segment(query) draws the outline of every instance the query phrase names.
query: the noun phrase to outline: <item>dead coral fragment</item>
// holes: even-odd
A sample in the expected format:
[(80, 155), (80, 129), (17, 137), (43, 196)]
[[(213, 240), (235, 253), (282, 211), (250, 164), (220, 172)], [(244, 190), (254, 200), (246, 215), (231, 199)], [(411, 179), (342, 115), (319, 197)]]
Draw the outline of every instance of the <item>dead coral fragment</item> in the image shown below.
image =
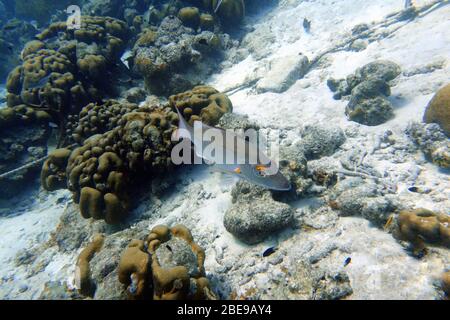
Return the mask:
[(92, 281), (91, 276), (90, 266), (90, 262), (96, 253), (100, 251), (103, 245), (104, 239), (104, 235), (100, 234), (96, 234), (91, 243), (89, 243), (87, 247), (82, 250), (78, 258), (76, 266), (75, 276), (76, 286), (80, 292), (82, 294), (86, 296), (93, 296), (95, 288), (95, 286)]

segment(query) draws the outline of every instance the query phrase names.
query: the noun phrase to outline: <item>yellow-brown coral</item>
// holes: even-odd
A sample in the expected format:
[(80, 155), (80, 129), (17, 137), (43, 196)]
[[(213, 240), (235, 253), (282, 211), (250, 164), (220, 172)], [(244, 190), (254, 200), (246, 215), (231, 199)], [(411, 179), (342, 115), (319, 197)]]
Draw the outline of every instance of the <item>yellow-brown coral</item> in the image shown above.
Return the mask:
[[(205, 255), (203, 250), (195, 243), (189, 230), (184, 225), (178, 225), (169, 229), (165, 226), (159, 226), (155, 227), (147, 238), (149, 251), (152, 255), (152, 266), (154, 290), (153, 299), (158, 300), (202, 299), (214, 299), (215, 297), (209, 288), (209, 284), (204, 275), (204, 265)], [(183, 262), (176, 259), (177, 250), (184, 250), (183, 245), (177, 244), (176, 239), (181, 240), (191, 251), (196, 260), (196, 267), (180, 265)], [(158, 253), (160, 247), (165, 249), (165, 253)], [(194, 287), (191, 286), (191, 282), (195, 283)], [(164, 261), (159, 261), (164, 257)], [(184, 258), (187, 255), (183, 254)]]
[(92, 283), (90, 267), (90, 262), (96, 253), (100, 251), (103, 245), (104, 239), (104, 235), (100, 234), (96, 234), (91, 242), (81, 252), (78, 258), (76, 266), (75, 274), (75, 278), (76, 286), (81, 294), (88, 296), (93, 295), (94, 288), (94, 284)]
[(145, 243), (141, 240), (132, 240), (122, 255), (119, 264), (118, 271), (119, 281), (127, 287), (128, 296), (133, 299), (140, 299), (146, 296), (147, 291), (151, 291), (151, 280), (150, 255), (145, 249)]
[(438, 123), (442, 129), (443, 129), (447, 136), (450, 136), (450, 83), (437, 92), (427, 107), (424, 116), (424, 122), (429, 123)]
[(66, 175), (65, 171), (70, 154), (71, 150), (64, 148), (60, 149), (57, 149), (50, 153), (48, 159), (44, 162), (43, 167), (41, 173), (41, 184), (44, 189), (48, 191), (52, 191), (64, 188), (66, 187)]
[(207, 86), (196, 86), (191, 90), (175, 95), (169, 96), (169, 103), (172, 108), (177, 107), (191, 124), (196, 120), (200, 120), (209, 125), (215, 125), (224, 113), (232, 112), (232, 104), (228, 97), (224, 94), (220, 93), (214, 88)]
[(410, 242), (413, 245), (414, 253), (419, 254), (425, 250), (425, 244), (426, 242), (447, 247), (450, 247), (450, 218), (448, 215), (435, 213), (426, 209), (417, 209), (408, 211), (406, 210), (400, 212), (397, 218), (397, 227), (394, 233), (399, 239)]

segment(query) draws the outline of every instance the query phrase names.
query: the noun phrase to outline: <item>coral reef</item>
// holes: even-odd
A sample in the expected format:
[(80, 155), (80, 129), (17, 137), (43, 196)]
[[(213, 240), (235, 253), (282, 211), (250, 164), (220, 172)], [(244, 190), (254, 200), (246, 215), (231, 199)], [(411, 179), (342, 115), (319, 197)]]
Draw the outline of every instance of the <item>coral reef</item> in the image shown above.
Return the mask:
[(205, 278), (204, 263), (205, 255), (203, 250), (195, 243), (189, 230), (184, 225), (177, 225), (171, 228), (160, 225), (153, 228), (146, 240), (132, 240), (120, 259), (118, 271), (119, 281), (126, 286), (129, 297), (135, 299), (147, 298), (151, 297), (155, 300), (216, 299), (209, 286), (209, 281)]
[[(232, 111), (232, 105), (227, 96), (210, 87), (196, 87), (191, 91), (170, 97), (168, 106), (147, 105), (140, 108), (134, 104), (109, 100), (101, 104), (92, 103), (83, 108), (77, 117), (71, 117), (72, 125), (68, 130), (67, 135), (71, 134), (73, 141), (84, 144), (70, 152), (66, 149), (58, 150), (44, 164), (41, 175), (42, 184), (46, 190), (54, 190), (62, 187), (67, 179), (67, 188), (73, 192), (75, 202), (79, 203), (81, 213), (84, 218), (104, 219), (108, 224), (116, 224), (126, 216), (130, 205), (129, 195), (131, 186), (138, 181), (160, 175), (170, 169), (172, 165), (170, 157), (173, 144), (171, 137), (178, 124), (178, 116), (173, 110), (176, 105), (187, 115), (191, 115), (209, 124), (216, 124), (223, 114)], [(190, 114), (185, 110), (192, 110)]]
[(450, 83), (439, 90), (435, 95), (427, 107), (424, 116), (424, 122), (429, 123), (438, 123), (446, 135), (450, 137)]
[(224, 225), (226, 229), (238, 239), (248, 244), (255, 244), (260, 242), (269, 236), (293, 224), (294, 218), (293, 210), (289, 205), (275, 201), (272, 197), (271, 192), (260, 187), (255, 187), (247, 182), (240, 180), (232, 190), (232, 207), (226, 211), (224, 218)]
[(334, 80), (336, 79), (328, 79), (327, 84), (331, 91), (335, 93), (333, 98), (338, 99), (347, 96), (351, 96), (346, 108), (346, 114), (350, 120), (366, 125), (373, 126), (383, 123), (390, 119), (393, 115), (393, 107), (386, 97), (390, 95), (390, 90), (389, 81), (393, 80), (400, 75), (401, 71), (400, 67), (392, 61), (379, 60), (370, 63), (356, 70), (354, 74), (349, 75), (346, 79)]
[(46, 29), (36, 36), (37, 40), (28, 43), (22, 53), (23, 63), (9, 74), (7, 84), (8, 95), (7, 100), (10, 107), (23, 103), (48, 111), (57, 123), (64, 122), (67, 114), (77, 114), (81, 108), (89, 102), (99, 100), (101, 93), (110, 91), (110, 84), (104, 81), (104, 75), (108, 68), (114, 68), (128, 39), (128, 28), (124, 22), (114, 18), (83, 16), (81, 28), (75, 31), (67, 30), (65, 22), (53, 23)]
[(426, 124), (420, 123), (411, 123), (405, 133), (416, 143), (426, 156), (430, 158), (433, 163), (443, 168), (450, 168), (450, 142), (442, 129), (435, 123)]

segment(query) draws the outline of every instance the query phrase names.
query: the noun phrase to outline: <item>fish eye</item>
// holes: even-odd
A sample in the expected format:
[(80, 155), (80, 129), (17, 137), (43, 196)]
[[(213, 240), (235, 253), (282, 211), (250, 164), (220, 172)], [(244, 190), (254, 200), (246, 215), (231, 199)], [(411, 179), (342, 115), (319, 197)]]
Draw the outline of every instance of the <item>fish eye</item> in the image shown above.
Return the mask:
[(267, 176), (264, 170), (260, 168), (256, 167), (253, 170), (255, 174), (256, 175), (261, 177), (265, 177)]

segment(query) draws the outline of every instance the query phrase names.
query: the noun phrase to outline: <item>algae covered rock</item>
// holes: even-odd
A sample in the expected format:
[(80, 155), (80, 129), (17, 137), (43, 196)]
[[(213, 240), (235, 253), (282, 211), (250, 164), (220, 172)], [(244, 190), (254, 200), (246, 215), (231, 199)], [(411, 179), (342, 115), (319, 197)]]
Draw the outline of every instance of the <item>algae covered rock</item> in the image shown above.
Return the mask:
[(406, 130), (406, 134), (412, 139), (432, 162), (442, 168), (450, 168), (450, 141), (438, 124), (434, 123), (427, 124), (421, 123), (411, 123)]
[(376, 225), (383, 226), (388, 220), (391, 214), (399, 207), (399, 203), (396, 197), (380, 187), (374, 181), (367, 182), (357, 176), (353, 178), (347, 178), (337, 183), (333, 188), (329, 196), (329, 202), (333, 209), (338, 210), (341, 216), (362, 216)]
[(344, 133), (342, 129), (336, 126), (309, 126), (305, 127), (303, 131), (300, 143), (300, 147), (308, 160), (315, 159), (325, 156), (330, 156), (345, 142), (346, 138)]
[(424, 122), (429, 123), (435, 123), (439, 124), (444, 131), (446, 135), (450, 137), (450, 83), (437, 92), (427, 107), (424, 116)]
[(224, 225), (226, 229), (238, 239), (248, 244), (255, 244), (260, 242), (277, 232), (291, 225), (294, 220), (294, 210), (288, 205), (274, 200), (271, 195), (270, 191), (252, 185), (244, 181), (239, 181), (232, 191), (233, 199), (233, 206), (225, 213), (224, 220)]
[(396, 63), (385, 60), (377, 60), (359, 68), (345, 79), (335, 80), (337, 79), (328, 79), (327, 84), (331, 91), (335, 93), (334, 98), (338, 100), (346, 96), (350, 96), (349, 102), (346, 107), (346, 114), (350, 120), (366, 125), (375, 126), (384, 123), (393, 117), (393, 107), (391, 103), (387, 98), (391, 93), (389, 82), (393, 80), (400, 75), (401, 71), (400, 67)]

